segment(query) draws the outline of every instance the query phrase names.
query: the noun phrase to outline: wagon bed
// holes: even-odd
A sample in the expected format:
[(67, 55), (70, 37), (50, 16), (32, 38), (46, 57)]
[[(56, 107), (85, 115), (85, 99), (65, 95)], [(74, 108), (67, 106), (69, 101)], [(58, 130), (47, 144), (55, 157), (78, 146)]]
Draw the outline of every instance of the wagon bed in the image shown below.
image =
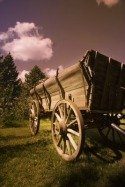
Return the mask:
[(60, 73), (57, 72), (57, 76), (50, 78), (43, 83), (41, 83), (31, 90), (31, 95), (38, 93), (42, 100), (42, 105), (45, 110), (53, 110), (56, 103), (59, 99), (63, 98), (67, 99), (71, 97), (74, 101), (80, 110), (87, 110), (85, 109), (94, 110), (100, 110), (109, 112), (110, 111), (118, 111), (118, 112), (122, 110), (124, 106), (124, 101), (123, 103), (124, 98), (125, 80), (125, 65), (113, 59), (103, 55), (96, 51), (91, 50), (87, 52), (84, 58), (79, 62), (65, 69)]
[(92, 126), (95, 124), (103, 138), (110, 139), (114, 141), (115, 137), (114, 134), (115, 130), (121, 139), (120, 134), (125, 135), (125, 129), (120, 127), (121, 123), (120, 120), (124, 118), (123, 109), (124, 111), (125, 97), (125, 65), (96, 51), (92, 50), (86, 53), (82, 60), (75, 64), (65, 69), (61, 72), (57, 71), (56, 76), (52, 77), (41, 83), (31, 90), (30, 93), (32, 97), (32, 101), (30, 113), (30, 125), (32, 134), (37, 134), (39, 128), (40, 114), (44, 114), (48, 112), (52, 113), (52, 135), (53, 141), (57, 151), (62, 158), (69, 161), (77, 158), (80, 153), (85, 140), (85, 126)]

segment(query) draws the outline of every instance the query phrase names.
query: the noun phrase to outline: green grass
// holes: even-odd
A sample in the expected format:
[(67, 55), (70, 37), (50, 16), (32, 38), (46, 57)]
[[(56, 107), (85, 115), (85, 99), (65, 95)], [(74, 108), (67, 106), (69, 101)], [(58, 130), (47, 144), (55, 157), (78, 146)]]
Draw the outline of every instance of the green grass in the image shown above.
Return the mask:
[(41, 121), (40, 132), (36, 137), (31, 136), (28, 126), (19, 127), (7, 128), (0, 129), (0, 186), (7, 187), (24, 187), (22, 186), (31, 187), (68, 187), (78, 187), (82, 186), (93, 187), (125, 186), (125, 155), (124, 151), (119, 150), (111, 146), (109, 147), (102, 142), (97, 130), (93, 129), (89, 130), (86, 136), (86, 144), (82, 154), (77, 162), (68, 163), (64, 161), (59, 157), (54, 148), (52, 143), (51, 136), (51, 129), (49, 120)]

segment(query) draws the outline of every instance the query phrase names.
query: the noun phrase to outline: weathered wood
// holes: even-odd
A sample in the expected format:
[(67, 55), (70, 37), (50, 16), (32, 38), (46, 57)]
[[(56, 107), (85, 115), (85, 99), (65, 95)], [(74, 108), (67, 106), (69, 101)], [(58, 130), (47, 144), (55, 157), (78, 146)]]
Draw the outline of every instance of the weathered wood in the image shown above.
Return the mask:
[(94, 64), (96, 64), (92, 67), (93, 69), (93, 78), (92, 80), (93, 84), (92, 97), (91, 106), (90, 106), (92, 110), (95, 109), (101, 109), (101, 103), (103, 95), (104, 86), (105, 82), (107, 69), (109, 62), (109, 58), (97, 52), (96, 55)]
[(121, 64), (118, 62), (112, 59), (110, 59), (110, 64), (109, 62), (106, 75), (106, 79), (104, 84), (104, 88), (103, 95), (101, 103), (101, 108), (104, 110), (112, 110), (110, 109), (115, 110), (116, 108), (115, 103), (116, 97), (118, 86), (120, 74), (121, 68)]
[[(125, 96), (125, 82), (125, 66), (119, 62), (99, 53), (99, 52), (92, 50), (88, 51), (82, 61), (79, 62), (74, 65), (67, 68), (62, 72), (58, 74), (58, 77), (54, 77), (50, 78), (43, 83), (37, 85), (35, 89), (41, 98), (43, 107), (46, 110), (53, 110), (55, 105), (62, 97), (66, 99), (72, 98), (75, 103), (79, 109), (88, 109), (94, 111), (100, 110), (101, 111), (116, 111), (122, 110)], [(49, 101), (51, 97), (51, 104), (48, 109), (47, 100), (48, 95), (50, 96)], [(31, 95), (34, 95), (34, 89), (30, 90)], [(44, 86), (47, 94), (49, 95), (45, 94)]]
[(117, 109), (123, 110), (121, 109), (123, 108), (125, 103), (124, 104), (125, 100), (125, 88), (124, 90), (125, 86), (125, 64), (122, 64), (121, 67), (121, 71), (119, 79), (118, 87), (117, 92), (115, 106), (116, 106), (116, 110)]
[[(84, 81), (86, 86), (87, 84), (84, 78), (84, 80), (83, 79), (83, 77), (82, 72), (80, 67), (80, 63), (78, 63), (74, 65), (65, 69), (63, 72), (58, 75), (58, 80), (61, 86), (64, 90), (66, 94), (65, 93), (65, 98), (68, 99), (70, 95), (79, 108), (84, 108), (86, 104), (85, 90), (83, 82)], [(57, 102), (61, 99), (60, 96), (60, 88), (57, 82), (57, 81), (56, 77), (52, 77), (54, 78), (51, 78), (46, 81), (45, 81), (44, 85), (48, 93), (50, 94), (51, 98), (51, 104), (50, 108), (52, 111), (54, 107)], [(37, 88), (35, 89), (40, 96), (43, 100), (43, 106), (45, 110), (48, 110), (48, 108), (46, 105), (46, 100), (45, 95), (43, 89), (43, 83), (42, 83), (35, 87)], [(33, 92), (33, 90), (31, 90), (31, 95)]]

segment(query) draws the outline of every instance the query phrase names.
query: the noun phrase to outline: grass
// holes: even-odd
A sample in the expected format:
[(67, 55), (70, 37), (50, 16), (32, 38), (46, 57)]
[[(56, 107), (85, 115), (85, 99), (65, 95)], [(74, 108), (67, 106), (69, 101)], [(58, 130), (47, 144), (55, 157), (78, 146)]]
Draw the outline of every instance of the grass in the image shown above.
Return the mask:
[(54, 148), (51, 139), (50, 120), (45, 120), (41, 122), (40, 130), (39, 134), (35, 137), (31, 136), (28, 126), (19, 127), (7, 128), (0, 129), (0, 186), (7, 187), (43, 187), (78, 187), (82, 186), (93, 187), (106, 187), (125, 186), (125, 152), (114, 147), (105, 145), (102, 141), (98, 133), (95, 129), (88, 130), (86, 137), (86, 144), (83, 152), (77, 162), (68, 163), (64, 161), (59, 157)]

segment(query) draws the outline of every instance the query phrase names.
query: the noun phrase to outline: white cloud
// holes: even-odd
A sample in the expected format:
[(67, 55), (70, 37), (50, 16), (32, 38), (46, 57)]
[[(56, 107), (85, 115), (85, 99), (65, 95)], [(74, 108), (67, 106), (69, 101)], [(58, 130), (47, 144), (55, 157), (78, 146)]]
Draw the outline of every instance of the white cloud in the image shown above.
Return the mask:
[(42, 34), (39, 34), (39, 29), (34, 23), (30, 23), (24, 22), (23, 23), (17, 22), (15, 26), (16, 27), (12, 27), (8, 28), (7, 32), (1, 33), (0, 35), (0, 39), (3, 43), (2, 42), (2, 47), (3, 51), (8, 52), (9, 52), (13, 55), (14, 59), (26, 61), (31, 60), (48, 60), (52, 57), (53, 53), (52, 46), (52, 42), (50, 38), (44, 38)]
[(21, 72), (20, 71), (18, 78), (19, 78), (23, 81), (21, 82), (25, 82), (25, 75), (30, 73), (28, 72), (30, 71), (24, 70)]
[(20, 37), (24, 35), (28, 35), (27, 36), (31, 34), (30, 32), (32, 32), (32, 34), (40, 35), (38, 33), (38, 28), (34, 23), (30, 23), (24, 22), (23, 23), (17, 22), (15, 26), (16, 27), (10, 27), (8, 30), (8, 32), (12, 33), (13, 32), (14, 32)]
[(54, 69), (46, 68), (44, 71), (48, 77), (51, 77), (56, 75), (56, 70)]
[[(47, 68), (43, 71), (48, 75), (46, 76), (50, 77), (55, 76), (57, 71), (57, 69), (53, 69)], [(62, 65), (61, 65), (57, 68), (59, 68), (59, 72), (60, 72), (64, 69)]]
[(51, 49), (52, 44), (51, 40), (48, 38), (42, 39), (42, 40), (37, 37), (31, 36), (33, 37), (25, 36), (24, 36), (19, 39), (15, 39), (11, 42), (6, 43), (3, 47), (3, 50), (9, 52), (9, 50), (12, 54), (14, 58), (14, 59), (26, 61), (31, 60), (39, 60), (50, 59), (52, 55), (52, 47)]
[(103, 3), (109, 7), (111, 7), (119, 3), (121, 1), (119, 0), (96, 0), (99, 6), (102, 2)]
[(0, 34), (0, 40), (4, 40), (8, 39), (8, 34), (3, 32), (3, 33)]

